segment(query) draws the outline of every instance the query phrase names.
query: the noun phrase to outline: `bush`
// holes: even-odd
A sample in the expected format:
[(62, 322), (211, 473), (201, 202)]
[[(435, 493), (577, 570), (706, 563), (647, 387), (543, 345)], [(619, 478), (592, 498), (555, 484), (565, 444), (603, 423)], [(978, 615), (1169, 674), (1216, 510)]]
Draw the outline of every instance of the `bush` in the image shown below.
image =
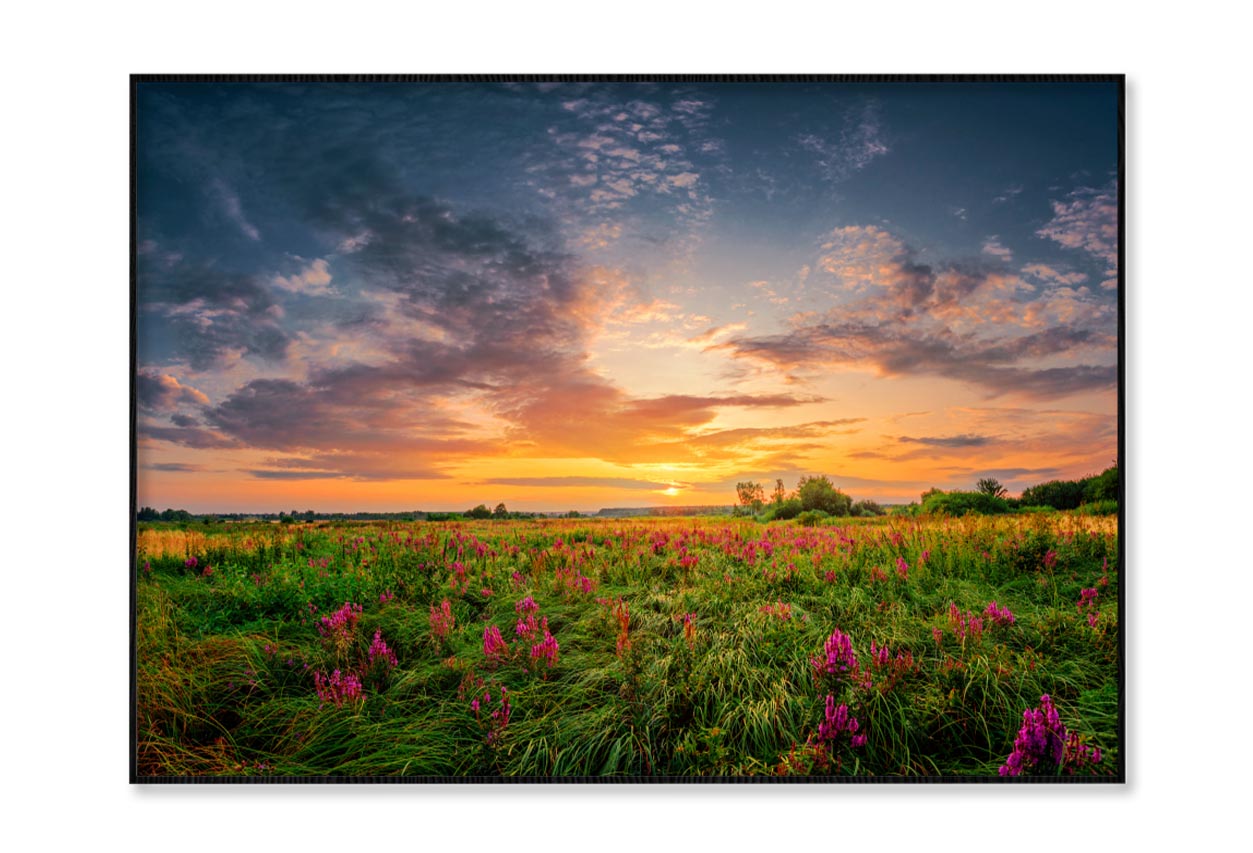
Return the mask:
[(824, 520), (830, 517), (829, 514), (821, 510), (807, 510), (800, 513), (796, 518), (799, 524), (806, 527), (813, 527), (817, 526)]
[(984, 493), (955, 491), (951, 492), (930, 493), (923, 505), (923, 512), (956, 516), (971, 514), (999, 514), (1009, 511), (1008, 503), (1005, 499)]
[(1081, 505), (1076, 511), (1077, 514), (1089, 516), (1095, 516), (1112, 515), (1117, 514), (1119, 507), (1118, 500), (1100, 500)]
[(764, 522), (795, 519), (805, 510), (799, 498), (793, 498), (767, 508), (760, 518)]
[(862, 500), (853, 504), (851, 508), (850, 514), (856, 517), (863, 517), (880, 516), (885, 514), (885, 510), (876, 502), (869, 500)]
[(1107, 469), (1097, 476), (1086, 480), (1083, 495), (1084, 503), (1095, 503), (1107, 501), (1117, 501), (1119, 494), (1119, 469), (1116, 465)]
[(1025, 489), (1020, 499), (1023, 505), (1047, 506), (1057, 509), (1076, 509), (1083, 501), (1085, 481), (1066, 481), (1054, 480)]
[(834, 516), (846, 516), (851, 513), (852, 501), (850, 497), (835, 487), (826, 476), (815, 476), (811, 477), (802, 477), (798, 484), (797, 495), (800, 500), (804, 510), (819, 510)]

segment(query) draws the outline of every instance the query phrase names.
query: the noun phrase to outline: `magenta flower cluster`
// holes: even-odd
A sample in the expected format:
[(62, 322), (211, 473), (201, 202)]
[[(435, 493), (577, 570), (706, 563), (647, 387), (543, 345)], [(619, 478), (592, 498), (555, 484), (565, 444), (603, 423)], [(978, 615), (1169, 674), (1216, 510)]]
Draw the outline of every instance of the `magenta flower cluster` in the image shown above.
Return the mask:
[(483, 639), (483, 649), (486, 657), (492, 664), (498, 664), (508, 656), (509, 648), (497, 626), (490, 626), (484, 630)]
[(337, 668), (329, 677), (320, 672), (315, 673), (315, 687), (318, 696), (323, 704), (330, 703), (334, 704), (336, 708), (342, 707), (346, 702), (362, 698), (362, 686), (358, 677), (351, 672), (343, 673)]
[(429, 609), (429, 618), (432, 635), (441, 640), (446, 639), (455, 626), (455, 616), (452, 612), (450, 602), (445, 598), (438, 609), (433, 604)]
[(1015, 623), (1015, 618), (1013, 613), (1007, 608), (1000, 607), (994, 599), (988, 605), (983, 614), (992, 623), (999, 626), (1007, 626)]
[(368, 660), (371, 667), (375, 664), (376, 660), (380, 660), (386, 663), (389, 669), (398, 664), (398, 658), (389, 648), (381, 636), (381, 631), (376, 630), (373, 640), (368, 652)]
[(477, 697), (471, 700), (470, 706), (481, 727), (486, 726), (487, 730), (485, 741), (490, 747), (498, 744), (504, 733), (509, 723), (511, 711), (507, 688), (501, 686), (500, 691), (500, 698), (499, 705), (484, 716), (483, 712), (492, 702), (492, 696), (490, 690), (485, 690), (481, 698)]
[(1077, 605), (1077, 607), (1080, 613), (1087, 612), (1087, 621), (1090, 627), (1095, 627), (1099, 616), (1099, 612), (1097, 608), (1097, 600), (1099, 593), (1096, 588), (1086, 588), (1081, 590), (1081, 597)]
[(854, 747), (863, 746), (866, 742), (866, 735), (857, 733), (860, 727), (859, 721), (850, 714), (847, 704), (836, 705), (834, 695), (827, 694), (824, 720), (819, 724), (818, 735), (818, 741), (828, 743), (836, 741), (841, 734), (847, 732), (850, 736), (850, 745)]
[(1024, 711), (1023, 724), (1016, 737), (1013, 750), (999, 770), (999, 776), (1014, 776), (1049, 772), (1056, 769), (1062, 762), (1065, 754), (1066, 730), (1049, 695), (1041, 695), (1040, 703), (1037, 708)]
[(950, 624), (958, 640), (964, 643), (968, 636), (973, 636), (976, 641), (981, 637), (984, 625), (981, 617), (973, 615), (970, 611), (961, 612), (954, 603), (950, 601), (949, 614)]
[(319, 634), (324, 638), (342, 642), (349, 640), (355, 632), (356, 626), (362, 614), (362, 606), (346, 602), (343, 606), (329, 616), (321, 618), (317, 626)]
[(818, 674), (835, 675), (845, 672), (857, 670), (857, 659), (851, 644), (851, 639), (840, 630), (836, 628), (827, 640), (824, 646), (825, 659), (822, 655), (810, 658), (811, 665)]
[(1100, 764), (1103, 758), (1102, 751), (1098, 748), (1082, 743), (1079, 733), (1072, 730), (1068, 735), (1062, 765), (1072, 774), (1086, 765), (1094, 766)]
[(547, 667), (551, 668), (556, 665), (558, 659), (559, 645), (549, 630), (546, 615), (542, 622), (543, 639), (538, 643), (532, 646), (531, 655), (532, 662), (544, 661)]

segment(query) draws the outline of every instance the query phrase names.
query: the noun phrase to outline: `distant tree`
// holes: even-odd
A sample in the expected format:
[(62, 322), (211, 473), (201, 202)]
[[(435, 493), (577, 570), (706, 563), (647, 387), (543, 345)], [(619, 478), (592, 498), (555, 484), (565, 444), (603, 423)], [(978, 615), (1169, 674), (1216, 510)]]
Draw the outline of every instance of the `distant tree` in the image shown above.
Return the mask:
[(1084, 493), (1083, 497), (1085, 502), (1092, 502), (1117, 500), (1119, 496), (1119, 469), (1117, 465), (1106, 469), (1100, 474), (1085, 481)]
[(880, 516), (886, 514), (881, 505), (871, 500), (862, 500), (853, 504), (851, 508), (850, 514), (857, 517), (863, 517)]
[(783, 479), (778, 478), (772, 495), (772, 504), (777, 506), (782, 504), (786, 499), (786, 490)]
[(1075, 509), (1084, 501), (1085, 481), (1067, 481), (1055, 480), (1033, 486), (1023, 491), (1020, 502), (1024, 506), (1046, 506), (1060, 510)]
[(484, 504), (480, 504), (466, 511), (465, 515), (470, 518), (477, 519), (487, 519), (491, 517), (491, 512)]
[(999, 497), (1004, 498), (1007, 494), (1007, 489), (994, 478), (981, 478), (976, 485), (976, 492), (994, 497)]
[(826, 475), (802, 477), (798, 484), (797, 494), (804, 510), (821, 510), (832, 516), (849, 516), (852, 505), (851, 498), (833, 485)]
[(765, 510), (759, 519), (766, 522), (789, 520), (799, 517), (804, 510), (800, 498), (792, 497), (777, 505), (772, 505)]
[(571, 510), (565, 514), (565, 518), (582, 518), (581, 514), (576, 510)]
[(160, 520), (161, 514), (154, 507), (141, 507), (137, 514), (137, 520), (142, 522), (147, 521), (155, 521)]
[(1008, 502), (1003, 498), (982, 492), (966, 492), (960, 491), (942, 492), (935, 489), (923, 503), (922, 510), (927, 513), (955, 516), (974, 514), (1000, 514), (1009, 510)]
[(749, 481), (735, 484), (740, 506), (754, 515), (760, 512), (764, 505), (764, 488), (758, 483)]
[(509, 513), (504, 502), (500, 502), (495, 508), (492, 514), (494, 518), (501, 519), (509, 518)]
[(943, 494), (943, 491), (937, 488), (933, 487), (921, 493), (920, 500), (920, 504), (925, 504), (929, 498), (934, 495)]

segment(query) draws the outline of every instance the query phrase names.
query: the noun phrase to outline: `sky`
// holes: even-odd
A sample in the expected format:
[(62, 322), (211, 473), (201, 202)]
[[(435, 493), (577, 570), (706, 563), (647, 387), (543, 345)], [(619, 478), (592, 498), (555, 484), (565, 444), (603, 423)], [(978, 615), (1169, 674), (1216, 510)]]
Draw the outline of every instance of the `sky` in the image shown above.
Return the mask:
[(1117, 459), (1118, 99), (1117, 84), (617, 84), (347, 84), (139, 83), (136, 98), (136, 356), (138, 504), (209, 512), (462, 510), (480, 503), (524, 511), (735, 503), (735, 485), (824, 474), (855, 499), (904, 504), (928, 488), (967, 489), (992, 476), (1015, 494), (1034, 483), (1100, 472)]

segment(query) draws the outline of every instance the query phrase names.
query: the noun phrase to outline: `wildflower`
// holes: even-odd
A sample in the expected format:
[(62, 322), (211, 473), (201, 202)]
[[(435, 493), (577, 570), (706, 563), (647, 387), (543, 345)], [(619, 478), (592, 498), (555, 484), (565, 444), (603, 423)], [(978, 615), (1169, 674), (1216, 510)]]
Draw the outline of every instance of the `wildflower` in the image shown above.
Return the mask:
[(1000, 776), (1016, 776), (1026, 773), (1046, 772), (1059, 766), (1063, 762), (1066, 728), (1062, 723), (1049, 695), (1041, 695), (1040, 704), (1036, 709), (1029, 709), (1023, 712), (1023, 724), (1016, 737), (1013, 750), (1002, 767), (998, 770)]
[[(335, 647), (336, 651), (342, 653), (347, 651), (355, 641), (356, 626), (362, 612), (362, 606), (346, 602), (341, 608), (329, 616), (323, 617), (319, 620), (317, 627), (319, 634), (325, 642)], [(309, 609), (314, 610), (311, 603)]]
[(811, 665), (818, 674), (834, 675), (856, 669), (857, 665), (857, 660), (851, 645), (851, 639), (836, 627), (824, 645), (825, 660), (820, 656), (816, 656), (810, 659)]
[(455, 626), (455, 616), (452, 612), (450, 602), (444, 598), (438, 610), (432, 605), (429, 609), (429, 620), (432, 633), (438, 640), (445, 640)]
[(483, 645), (484, 654), (491, 663), (498, 663), (508, 655), (508, 646), (504, 640), (498, 627), (490, 626), (484, 630)]
[(330, 702), (334, 704), (336, 708), (342, 707), (345, 703), (362, 697), (362, 687), (359, 678), (353, 673), (342, 674), (340, 670), (336, 668), (329, 677), (324, 676), (322, 672), (315, 673), (315, 689), (319, 698), (323, 704)]
[(186, 559), (184, 563), (185, 567), (194, 569), (198, 565), (198, 561), (195, 556), (191, 556)]
[(369, 663), (372, 667), (376, 660), (382, 660), (387, 664), (389, 669), (397, 665), (398, 661), (397, 656), (389, 648), (381, 636), (381, 631), (376, 630), (373, 640), (368, 652), (368, 657)]
[(826, 699), (824, 720), (819, 724), (817, 738), (819, 742), (832, 743), (837, 740), (841, 733), (848, 733), (851, 737), (850, 744), (855, 747), (860, 747), (866, 743), (866, 735), (857, 733), (860, 727), (859, 721), (850, 714), (848, 706), (844, 704), (836, 705), (834, 695), (828, 694)]
[(559, 645), (557, 641), (549, 631), (546, 617), (544, 617), (542, 626), (543, 632), (543, 638), (540, 643), (532, 646), (531, 657), (533, 662), (544, 660), (548, 668), (555, 666), (558, 659)]
[(515, 604), (515, 611), (520, 614), (538, 612), (539, 606), (534, 600), (532, 596), (529, 595)]
[(897, 575), (903, 580), (907, 579), (909, 567), (908, 564), (903, 557), (897, 557)]
[(1015, 623), (1015, 618), (1012, 612), (1007, 608), (1000, 608), (994, 599), (988, 605), (984, 613), (994, 624), (1002, 626), (1011, 625)]

